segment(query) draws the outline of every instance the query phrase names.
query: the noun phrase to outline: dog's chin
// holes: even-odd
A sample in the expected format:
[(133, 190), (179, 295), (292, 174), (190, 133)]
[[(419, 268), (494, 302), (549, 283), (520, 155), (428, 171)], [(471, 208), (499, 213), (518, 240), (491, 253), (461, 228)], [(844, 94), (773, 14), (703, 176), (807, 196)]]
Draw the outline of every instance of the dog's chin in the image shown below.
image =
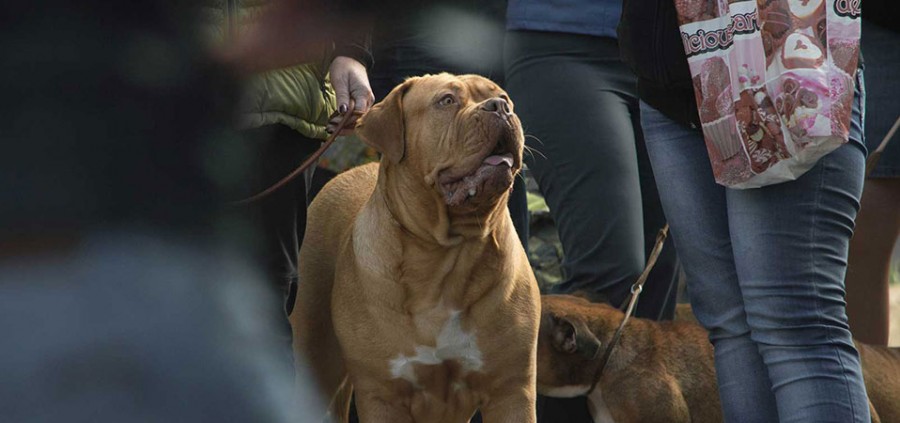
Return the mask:
[(495, 204), (505, 192), (510, 191), (516, 172), (516, 161), (511, 153), (487, 156), (474, 171), (456, 180), (440, 184), (440, 189), (446, 203), (451, 209), (466, 210), (474, 210)]

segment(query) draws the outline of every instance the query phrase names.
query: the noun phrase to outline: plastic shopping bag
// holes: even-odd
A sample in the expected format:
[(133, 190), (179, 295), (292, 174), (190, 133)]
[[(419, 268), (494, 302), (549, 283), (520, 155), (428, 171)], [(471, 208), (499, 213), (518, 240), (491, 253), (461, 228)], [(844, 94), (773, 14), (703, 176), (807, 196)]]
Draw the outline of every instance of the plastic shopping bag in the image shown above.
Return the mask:
[(691, 71), (702, 129), (716, 180), (720, 184), (734, 188), (753, 188), (795, 179), (812, 167), (818, 159), (848, 141), (855, 77), (859, 54), (860, 24), (860, 0), (674, 0), (678, 12), (681, 35)]

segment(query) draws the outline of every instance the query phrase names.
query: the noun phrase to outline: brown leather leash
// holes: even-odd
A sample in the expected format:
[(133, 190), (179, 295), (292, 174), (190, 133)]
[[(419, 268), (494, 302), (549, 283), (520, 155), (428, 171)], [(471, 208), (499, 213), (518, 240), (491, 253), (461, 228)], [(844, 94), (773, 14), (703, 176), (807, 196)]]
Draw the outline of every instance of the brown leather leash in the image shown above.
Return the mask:
[(668, 222), (658, 233), (655, 245), (649, 257), (644, 270), (640, 276), (631, 288), (631, 296), (627, 304), (623, 320), (618, 327), (608, 345), (601, 359), (601, 364), (594, 376), (592, 384), (587, 394), (590, 394), (596, 387), (611, 357), (613, 350), (617, 345), (622, 335), (626, 324), (632, 315), (644, 285), (660, 254), (668, 234), (669, 227)]
[[(334, 131), (315, 152), (311, 155), (298, 167), (282, 179), (266, 189), (252, 196), (230, 203), (232, 206), (245, 205), (259, 200), (271, 194), (288, 183), (317, 162), (320, 157), (333, 143), (339, 135), (342, 130), (346, 127), (353, 116), (359, 114), (355, 110), (355, 103), (351, 98), (347, 110), (348, 110)], [(341, 114), (336, 110), (329, 120)]]

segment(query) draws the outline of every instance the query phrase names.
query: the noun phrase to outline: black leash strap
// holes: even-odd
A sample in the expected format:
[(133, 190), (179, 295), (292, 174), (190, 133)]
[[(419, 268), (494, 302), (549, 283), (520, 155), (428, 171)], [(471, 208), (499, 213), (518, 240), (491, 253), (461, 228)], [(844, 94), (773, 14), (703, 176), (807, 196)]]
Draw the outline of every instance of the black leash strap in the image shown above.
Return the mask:
[(875, 151), (871, 152), (868, 157), (866, 163), (866, 174), (867, 176), (874, 170), (886, 146), (893, 137), (900, 127), (900, 115), (897, 119), (880, 144)]

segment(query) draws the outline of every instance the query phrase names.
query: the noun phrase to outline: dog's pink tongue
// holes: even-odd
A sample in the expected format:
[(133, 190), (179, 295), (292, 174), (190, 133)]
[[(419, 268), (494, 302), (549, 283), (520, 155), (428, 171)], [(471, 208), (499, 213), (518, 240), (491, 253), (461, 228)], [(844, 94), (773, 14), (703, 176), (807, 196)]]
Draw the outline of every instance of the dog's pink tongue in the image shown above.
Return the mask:
[(507, 166), (512, 167), (513, 165), (513, 160), (511, 154), (508, 153), (503, 155), (495, 155), (489, 156), (482, 162), (493, 166), (501, 165), (499, 164), (503, 163), (507, 164)]

